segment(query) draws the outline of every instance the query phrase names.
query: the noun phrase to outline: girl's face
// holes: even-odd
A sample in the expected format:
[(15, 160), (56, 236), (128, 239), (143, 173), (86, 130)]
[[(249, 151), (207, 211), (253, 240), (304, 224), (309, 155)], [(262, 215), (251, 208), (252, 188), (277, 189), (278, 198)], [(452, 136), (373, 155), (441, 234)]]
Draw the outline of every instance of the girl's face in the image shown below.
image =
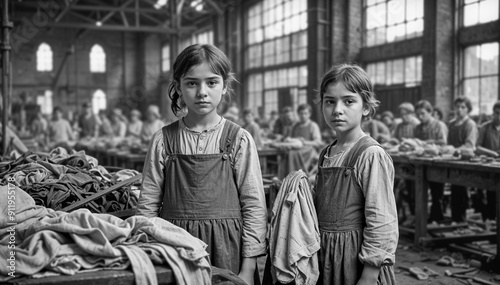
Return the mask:
[(322, 99), (322, 110), (324, 118), (328, 126), (333, 130), (337, 132), (337, 134), (346, 133), (356, 128), (360, 128), (363, 116), (367, 116), (369, 112), (364, 106), (362, 98), (359, 94), (347, 90), (342, 83), (328, 85)]
[(416, 111), (417, 118), (423, 123), (427, 123), (431, 120), (432, 116), (433, 115), (424, 108), (418, 108)]
[(188, 113), (203, 115), (209, 114), (216, 111), (219, 104), (226, 89), (223, 78), (213, 72), (208, 64), (204, 63), (194, 66), (181, 78), (181, 79), (177, 86), (177, 91), (182, 97), (188, 109)]
[(454, 107), (455, 107), (455, 113), (458, 118), (465, 118), (468, 114), (468, 110), (466, 104), (462, 102), (457, 102)]

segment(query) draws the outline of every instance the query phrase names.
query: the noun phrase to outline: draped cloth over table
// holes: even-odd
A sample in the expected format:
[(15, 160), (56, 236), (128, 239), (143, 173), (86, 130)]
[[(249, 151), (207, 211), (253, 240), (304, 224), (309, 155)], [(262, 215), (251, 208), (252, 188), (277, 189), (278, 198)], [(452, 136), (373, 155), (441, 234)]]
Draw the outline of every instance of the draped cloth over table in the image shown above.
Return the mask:
[[(23, 189), (12, 186), (0, 186), (0, 274), (0, 282), (9, 279), (9, 264), (7, 259), (10, 255), (9, 240), (13, 227), (15, 231), (16, 246), (15, 251), (15, 276), (35, 274), (45, 269), (66, 274), (73, 274), (82, 269), (109, 268), (117, 269), (126, 268), (130, 264), (135, 275), (135, 284), (157, 284), (156, 275), (153, 264), (168, 264), (173, 271), (177, 284), (211, 284), (211, 269), (205, 244), (182, 229), (160, 218), (150, 218), (135, 216), (124, 220), (108, 214), (93, 214), (84, 208), (70, 213), (62, 212), (35, 205), (34, 201)], [(9, 215), (8, 201), (15, 200), (15, 215)], [(8, 224), (14, 222), (8, 218), (13, 217), (15, 225)], [(12, 199), (13, 192), (16, 198)]]

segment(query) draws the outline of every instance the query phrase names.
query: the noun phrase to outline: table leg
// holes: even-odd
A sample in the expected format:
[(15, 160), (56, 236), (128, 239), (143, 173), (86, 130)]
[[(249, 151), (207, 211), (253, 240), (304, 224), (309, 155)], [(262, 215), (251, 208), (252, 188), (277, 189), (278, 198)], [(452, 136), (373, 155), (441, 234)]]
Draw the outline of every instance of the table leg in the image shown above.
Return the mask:
[(424, 173), (424, 165), (415, 165), (415, 229), (414, 242), (415, 246), (419, 246), (420, 242), (420, 238), (427, 236), (427, 221), (428, 199), (427, 182)]

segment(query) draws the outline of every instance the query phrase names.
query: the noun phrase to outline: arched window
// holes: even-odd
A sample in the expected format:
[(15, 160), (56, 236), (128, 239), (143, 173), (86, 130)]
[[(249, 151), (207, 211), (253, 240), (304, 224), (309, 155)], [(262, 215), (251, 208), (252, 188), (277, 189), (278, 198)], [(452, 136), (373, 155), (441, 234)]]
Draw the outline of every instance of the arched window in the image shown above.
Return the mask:
[(100, 45), (96, 44), (91, 48), (90, 55), (90, 71), (94, 73), (102, 73), (106, 72), (106, 55), (103, 49)]
[(93, 111), (96, 115), (99, 111), (100, 110), (104, 110), (107, 108), (107, 104), (106, 95), (101, 89), (99, 89), (95, 91), (92, 97), (92, 105)]
[(53, 95), (52, 91), (48, 90), (47, 90), (42, 94), (37, 96), (37, 105), (40, 106), (40, 110), (41, 110), (43, 114), (52, 114), (53, 108), (53, 104), (52, 95)]
[(53, 70), (53, 53), (50, 46), (46, 43), (41, 43), (38, 48), (37, 50), (36, 57), (37, 71), (44, 72)]

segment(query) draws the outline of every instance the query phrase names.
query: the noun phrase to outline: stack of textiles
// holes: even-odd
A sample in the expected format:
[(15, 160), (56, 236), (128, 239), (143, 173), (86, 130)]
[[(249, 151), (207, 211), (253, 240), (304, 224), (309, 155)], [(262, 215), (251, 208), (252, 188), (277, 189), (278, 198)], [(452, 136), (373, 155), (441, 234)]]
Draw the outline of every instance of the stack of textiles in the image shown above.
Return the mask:
[[(95, 158), (87, 155), (82, 151), (69, 154), (65, 148), (57, 148), (48, 153), (27, 153), (13, 161), (0, 163), (0, 185), (6, 185), (10, 183), (24, 190), (33, 198), (37, 205), (60, 210), (76, 202), (84, 199), (121, 181), (139, 174), (136, 170), (122, 170), (115, 173), (109, 173), (104, 167), (100, 166)], [(95, 213), (110, 213), (135, 208), (138, 200), (140, 181), (125, 186), (84, 205), (84, 207)]]
[[(134, 216), (124, 220), (109, 214), (94, 214), (86, 209), (80, 209), (70, 213), (59, 211), (36, 205), (34, 200), (23, 190), (12, 185), (0, 186), (0, 283), (22, 276), (28, 276), (40, 278), (57, 274), (73, 275), (80, 272), (108, 269), (118, 270), (131, 267), (135, 278), (135, 284), (158, 284), (154, 265), (171, 268), (177, 284), (211, 284), (211, 270), (205, 243), (191, 235), (186, 231), (160, 218), (148, 218), (140, 216)], [(15, 201), (14, 207), (10, 201)]]

